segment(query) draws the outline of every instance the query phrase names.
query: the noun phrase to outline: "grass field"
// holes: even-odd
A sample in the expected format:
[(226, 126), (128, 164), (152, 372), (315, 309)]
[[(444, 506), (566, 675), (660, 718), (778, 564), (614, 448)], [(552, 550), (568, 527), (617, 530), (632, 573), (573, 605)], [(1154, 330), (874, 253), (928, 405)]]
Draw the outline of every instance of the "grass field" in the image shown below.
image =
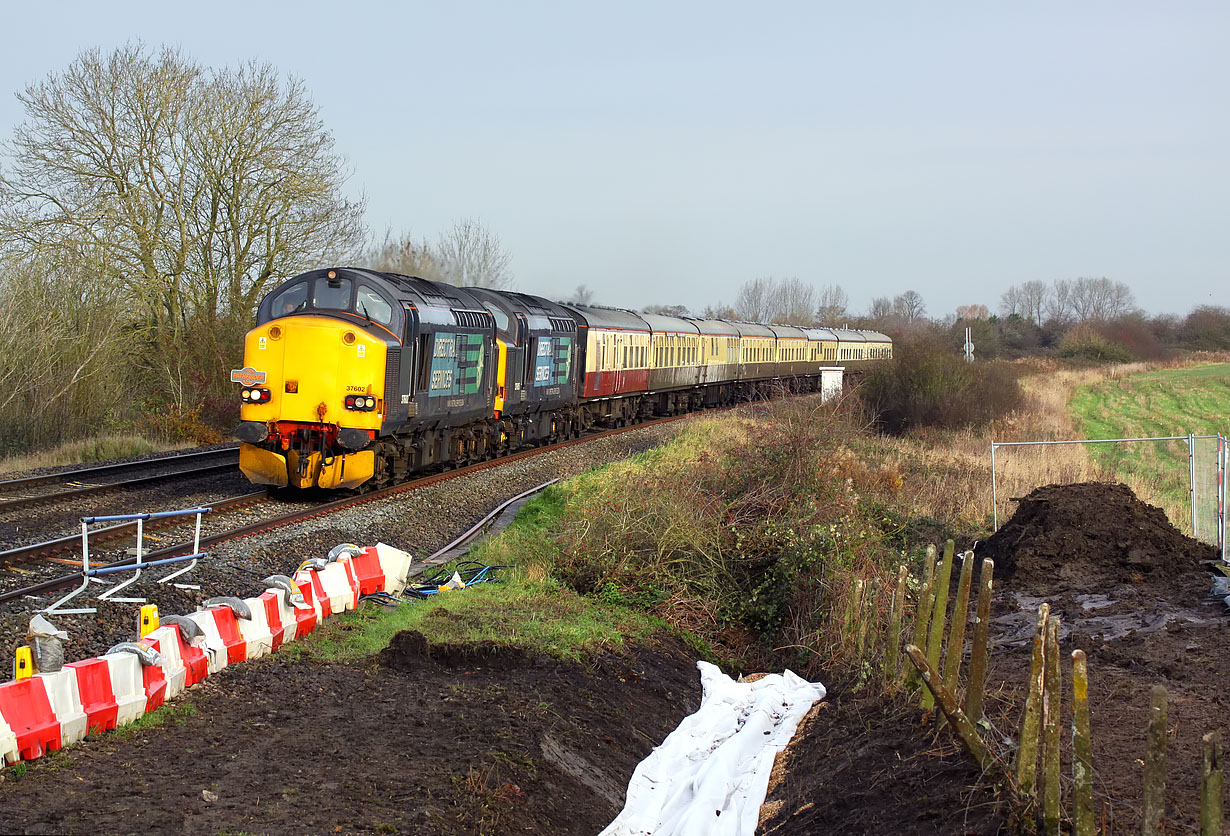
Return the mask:
[[(1076, 388), (1068, 406), (1076, 429), (1084, 438), (1135, 438), (1215, 434), (1230, 430), (1230, 363), (1214, 363), (1184, 368), (1150, 371)], [(1095, 462), (1137, 488), (1138, 493), (1155, 492), (1173, 521), (1182, 521), (1189, 513), (1188, 449), (1185, 441), (1106, 444), (1090, 446)], [(1215, 442), (1205, 441), (1197, 445), (1198, 492), (1203, 478), (1206, 493), (1214, 487), (1212, 467), (1215, 460)]]

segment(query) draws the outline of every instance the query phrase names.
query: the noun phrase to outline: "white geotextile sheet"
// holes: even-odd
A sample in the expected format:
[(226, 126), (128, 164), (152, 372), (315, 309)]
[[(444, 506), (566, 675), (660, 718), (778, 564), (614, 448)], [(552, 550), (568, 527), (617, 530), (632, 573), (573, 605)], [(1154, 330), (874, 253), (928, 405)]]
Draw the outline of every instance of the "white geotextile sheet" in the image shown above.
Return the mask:
[(735, 682), (713, 665), (700, 660), (698, 664), (703, 690), (701, 707), (686, 719), (637, 767), (630, 782), (624, 809), (599, 836), (754, 836), (776, 754), (787, 746), (804, 714), (827, 693), (820, 683), (809, 683), (788, 670), (750, 682)]

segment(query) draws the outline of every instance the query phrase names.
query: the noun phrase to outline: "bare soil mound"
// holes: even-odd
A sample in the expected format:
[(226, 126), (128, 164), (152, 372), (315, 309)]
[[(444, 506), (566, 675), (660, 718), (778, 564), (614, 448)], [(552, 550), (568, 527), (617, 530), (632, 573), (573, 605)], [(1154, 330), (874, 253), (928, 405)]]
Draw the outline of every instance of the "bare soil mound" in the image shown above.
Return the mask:
[(1010, 579), (1013, 587), (1044, 595), (1131, 588), (1139, 595), (1168, 600), (1199, 600), (1210, 588), (1210, 572), (1205, 562), (1217, 559), (1216, 549), (1182, 534), (1170, 522), (1163, 511), (1138, 499), (1130, 488), (1122, 484), (1082, 483), (1039, 487), (1021, 500), (1014, 516), (977, 550), (977, 556), (995, 559), (997, 579)]

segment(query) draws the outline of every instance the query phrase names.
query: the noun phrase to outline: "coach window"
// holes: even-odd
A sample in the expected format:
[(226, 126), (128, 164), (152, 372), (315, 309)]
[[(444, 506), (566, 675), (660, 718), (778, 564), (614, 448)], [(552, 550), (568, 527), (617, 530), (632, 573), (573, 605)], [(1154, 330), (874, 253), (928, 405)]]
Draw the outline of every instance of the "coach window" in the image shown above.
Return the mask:
[(351, 288), (351, 280), (343, 278), (330, 279), (322, 276), (316, 280), (313, 298), (313, 306), (320, 309), (327, 309), (350, 310)]
[(359, 285), (357, 290), (355, 310), (375, 322), (385, 325), (390, 323), (392, 316), (392, 307), (377, 291), (365, 285)]

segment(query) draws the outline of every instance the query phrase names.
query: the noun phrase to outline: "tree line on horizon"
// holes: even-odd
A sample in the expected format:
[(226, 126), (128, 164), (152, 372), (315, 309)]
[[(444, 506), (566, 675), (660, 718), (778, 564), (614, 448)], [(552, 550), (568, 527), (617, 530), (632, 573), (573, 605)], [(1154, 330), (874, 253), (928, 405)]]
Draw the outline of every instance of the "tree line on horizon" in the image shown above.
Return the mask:
[[(895, 296), (875, 297), (864, 312), (850, 310), (845, 289), (833, 283), (815, 287), (795, 278), (760, 277), (747, 281), (739, 288), (733, 304), (718, 303), (693, 312), (683, 305), (650, 305), (641, 310), (646, 313), (758, 322), (805, 327), (858, 328), (881, 331), (897, 339), (943, 336), (951, 349), (960, 352), (968, 327), (978, 360), (1048, 355), (1099, 362), (1161, 359), (1174, 351), (1230, 351), (1230, 308), (1199, 305), (1185, 316), (1170, 314), (1149, 315), (1138, 307), (1130, 286), (1104, 277), (1086, 277), (1048, 282), (1037, 280), (1011, 286), (1002, 293), (996, 311), (981, 303), (960, 305), (950, 314), (928, 316), (924, 297), (912, 289)], [(592, 301), (592, 293), (582, 285), (583, 301)]]
[[(461, 285), (507, 287), (512, 284), (510, 257), (497, 235), (477, 220), (462, 217), (433, 241), (388, 229), (378, 236), (365, 224), (365, 199), (344, 196), (351, 171), (303, 82), (257, 61), (219, 69), (204, 66), (178, 49), (132, 43), (109, 52), (85, 50), (67, 67), (16, 93), (26, 117), (0, 146), (0, 354), (0, 455), (97, 434), (135, 432), (173, 439), (220, 440), (237, 418), (238, 402), (227, 372), (238, 361), (259, 300), (279, 282), (315, 265), (349, 263)], [(1081, 327), (1106, 344), (1140, 352), (1145, 345), (1230, 348), (1230, 312), (1201, 307), (1184, 320), (1140, 315), (1128, 289), (1105, 279), (1023, 284), (1008, 291), (996, 315), (976, 304), (951, 317), (927, 318), (925, 300), (915, 291), (874, 299), (868, 311), (856, 315), (840, 285), (813, 286), (799, 279), (759, 277), (744, 283), (731, 304), (715, 303), (697, 315), (765, 322), (876, 328), (897, 337), (922, 328), (955, 330), (961, 321), (978, 328), (979, 357), (1057, 350)], [(592, 302), (594, 293), (582, 285), (571, 301)], [(680, 306), (652, 306), (648, 312), (687, 314)]]

